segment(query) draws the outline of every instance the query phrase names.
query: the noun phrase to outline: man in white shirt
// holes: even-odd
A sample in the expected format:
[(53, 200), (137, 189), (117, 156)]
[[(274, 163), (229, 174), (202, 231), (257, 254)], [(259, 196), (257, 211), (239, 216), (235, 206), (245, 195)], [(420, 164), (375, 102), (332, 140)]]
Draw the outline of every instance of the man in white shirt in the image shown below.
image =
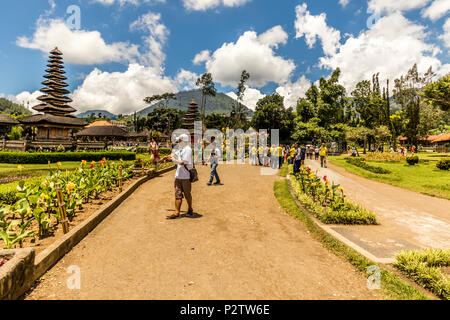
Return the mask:
[(213, 148), (211, 151), (211, 155), (208, 162), (210, 163), (211, 167), (211, 174), (209, 182), (206, 185), (211, 186), (215, 176), (216, 182), (213, 184), (217, 185), (221, 185), (220, 178), (217, 172), (217, 168), (219, 164), (219, 159), (221, 156), (221, 151), (217, 148), (215, 140), (215, 137), (211, 137), (211, 146), (212, 144)]
[(186, 200), (189, 208), (187, 214), (188, 215), (193, 215), (194, 213), (192, 206), (191, 183), (189, 170), (193, 169), (193, 156), (191, 147), (189, 145), (189, 135), (183, 134), (176, 139), (176, 143), (178, 143), (178, 148), (172, 152), (171, 158), (174, 163), (177, 164), (177, 169), (175, 175), (175, 181), (174, 185), (175, 189), (175, 212), (173, 215), (166, 217), (169, 219), (175, 219), (180, 217), (180, 213), (183, 196)]

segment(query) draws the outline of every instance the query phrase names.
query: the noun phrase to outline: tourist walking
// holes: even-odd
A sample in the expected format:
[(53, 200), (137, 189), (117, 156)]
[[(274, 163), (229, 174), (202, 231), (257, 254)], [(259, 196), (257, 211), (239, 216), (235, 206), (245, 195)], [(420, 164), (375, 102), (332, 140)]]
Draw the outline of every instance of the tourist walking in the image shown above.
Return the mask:
[(315, 160), (319, 160), (319, 156), (320, 150), (318, 146), (316, 146), (314, 150), (315, 156)]
[(158, 164), (160, 160), (159, 153), (159, 146), (155, 138), (153, 136), (151, 144), (151, 151), (153, 160), (153, 164), (154, 164), (156, 168), (158, 168)]
[(292, 146), (289, 152), (290, 152), (289, 164), (294, 164), (296, 152), (296, 147), (297, 146), (293, 145)]
[(303, 166), (305, 164), (305, 160), (307, 155), (307, 151), (306, 146), (302, 145), (301, 150), (301, 166)]
[(312, 145), (310, 145), (309, 152), (309, 159), (312, 160), (313, 160), (314, 146)]
[(211, 170), (210, 179), (206, 185), (211, 186), (215, 177), (216, 180), (215, 185), (220, 185), (221, 181), (217, 171), (217, 168), (219, 164), (219, 158), (221, 155), (220, 149), (216, 147), (215, 137), (211, 137), (211, 147), (212, 145), (211, 155), (208, 161), (209, 162), (211, 166)]
[(295, 146), (296, 152), (294, 158), (294, 173), (296, 173), (300, 172), (301, 162), (301, 149), (297, 143)]
[(328, 151), (326, 145), (325, 147), (325, 142), (322, 142), (322, 145), (320, 149), (320, 157), (321, 165), (322, 169), (323, 167), (327, 168), (327, 163), (326, 158), (328, 154)]
[(187, 215), (191, 216), (194, 215), (192, 204), (192, 198), (191, 191), (192, 189), (189, 170), (194, 169), (193, 160), (192, 148), (189, 145), (190, 138), (186, 134), (182, 134), (177, 138), (175, 142), (178, 146), (173, 151), (170, 158), (177, 166), (175, 177), (174, 190), (175, 188), (175, 213), (167, 217), (167, 219), (175, 219), (180, 217), (182, 202), (183, 198), (185, 198), (188, 204), (188, 210)]

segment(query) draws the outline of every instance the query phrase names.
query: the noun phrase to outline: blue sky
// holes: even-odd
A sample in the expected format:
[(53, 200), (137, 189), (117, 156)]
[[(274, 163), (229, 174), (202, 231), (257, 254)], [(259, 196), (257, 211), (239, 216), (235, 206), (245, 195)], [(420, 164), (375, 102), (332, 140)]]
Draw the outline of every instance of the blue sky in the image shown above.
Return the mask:
[[(205, 72), (211, 72), (219, 90), (232, 96), (241, 70), (245, 68), (251, 75), (245, 102), (251, 107), (265, 94), (279, 93), (285, 96), (286, 105), (294, 105), (312, 83), (329, 75), (337, 65), (342, 68), (342, 81), (349, 92), (359, 80), (369, 79), (373, 73), (380, 72), (380, 79), (399, 77), (416, 62), (422, 72), (431, 65), (440, 76), (450, 72), (450, 25), (448, 0), (339, 0), (316, 1), (226, 0), (15, 0), (1, 3), (0, 20), (0, 95), (19, 102), (29, 101), (31, 105), (35, 104), (41, 84), (49, 49), (57, 45), (64, 53), (68, 80), (74, 101), (73, 106), (81, 111), (91, 109), (104, 109), (116, 113), (130, 113), (143, 107), (142, 99), (147, 95), (193, 88), (196, 77)], [(79, 29), (71, 27), (67, 20), (73, 15), (67, 13), (67, 7), (76, 5), (81, 12)]]

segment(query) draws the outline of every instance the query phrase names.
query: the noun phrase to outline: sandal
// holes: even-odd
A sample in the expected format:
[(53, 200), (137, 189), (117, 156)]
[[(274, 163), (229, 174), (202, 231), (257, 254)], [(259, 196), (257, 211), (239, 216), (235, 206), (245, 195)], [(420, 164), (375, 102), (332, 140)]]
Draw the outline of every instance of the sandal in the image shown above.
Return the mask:
[(191, 210), (187, 212), (187, 215), (190, 216), (194, 216), (195, 214), (193, 210)]
[(180, 217), (180, 215), (176, 215), (175, 214), (168, 216), (165, 218), (171, 220), (176, 219)]

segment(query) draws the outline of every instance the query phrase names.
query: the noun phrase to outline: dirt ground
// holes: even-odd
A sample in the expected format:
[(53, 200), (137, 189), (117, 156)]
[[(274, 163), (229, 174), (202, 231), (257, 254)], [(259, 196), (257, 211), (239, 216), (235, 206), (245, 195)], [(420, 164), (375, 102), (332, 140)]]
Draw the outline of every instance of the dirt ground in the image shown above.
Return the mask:
[[(29, 299), (382, 299), (381, 292), (367, 290), (365, 277), (344, 260), (329, 252), (309, 234), (303, 224), (285, 213), (273, 195), (273, 185), (278, 176), (260, 176), (259, 168), (246, 165), (222, 165), (217, 169), (225, 185), (208, 187), (209, 168), (199, 167), (200, 181), (193, 185), (194, 207), (197, 217), (166, 220), (165, 216), (173, 213), (174, 200), (173, 181), (174, 172), (170, 172), (143, 185), (45, 275), (39, 284), (24, 298)], [(67, 267), (77, 265), (81, 272), (81, 290), (69, 290), (65, 284), (68, 278)]]

